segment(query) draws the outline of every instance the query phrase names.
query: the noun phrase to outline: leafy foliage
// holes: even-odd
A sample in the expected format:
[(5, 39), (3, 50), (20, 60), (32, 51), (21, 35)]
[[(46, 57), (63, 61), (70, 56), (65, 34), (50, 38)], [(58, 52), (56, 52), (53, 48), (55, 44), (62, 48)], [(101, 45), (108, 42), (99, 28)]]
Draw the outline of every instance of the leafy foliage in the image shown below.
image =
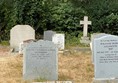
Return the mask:
[(69, 3), (62, 3), (58, 4), (58, 5), (53, 7), (52, 10), (52, 21), (51, 19), (54, 29), (54, 30), (59, 31), (66, 33), (68, 33), (74, 36), (78, 36), (80, 30), (81, 30), (79, 22), (80, 18), (84, 16), (86, 13), (82, 8), (77, 8), (73, 7), (73, 4)]
[(89, 20), (92, 20), (92, 25), (89, 29), (89, 33), (102, 32), (118, 35), (118, 0), (76, 0), (24, 0), (1, 0), (0, 7), (0, 36), (0, 41), (5, 40), (9, 40), (10, 29), (14, 26), (18, 24), (26, 24), (31, 26), (35, 29), (36, 33), (36, 38), (40, 38), (38, 37), (43, 34), (44, 30), (54, 30), (58, 32), (62, 32), (66, 34), (66, 39), (70, 41), (71, 42), (70, 38), (74, 38), (75, 41), (77, 41), (78, 39), (82, 34), (82, 30), (83, 30), (79, 23), (80, 20), (83, 19), (84, 14), (89, 16)]
[[(55, 30), (61, 32), (65, 32), (72, 33), (72, 34), (77, 36), (79, 33), (79, 27), (80, 29), (79, 21), (82, 16), (83, 18), (83, 14), (84, 16), (86, 12), (81, 8), (75, 8), (71, 3), (63, 1), (52, 1), (47, 2), (46, 0), (39, 1), (39, 0), (21, 0), (13, 0), (13, 3), (11, 4), (13, 5), (5, 3), (9, 0), (6, 0), (1, 6), (5, 4), (9, 5), (11, 7), (7, 7), (6, 5), (2, 8), (1, 9), (5, 12), (3, 13), (1, 11), (1, 16), (2, 18), (2, 14), (5, 14), (3, 18), (4, 19), (6, 20), (1, 21), (1, 25), (2, 24), (5, 22), (4, 26), (0, 26), (4, 29), (0, 31), (4, 33), (3, 36), (2, 35), (1, 40), (4, 40), (5, 35), (7, 40), (8, 38), (9, 40), (9, 35), (10, 29), (14, 26), (18, 24), (27, 24), (33, 27), (34, 27), (35, 30), (37, 35), (36, 36), (38, 39), (38, 35), (43, 33), (44, 30), (48, 30), (50, 29)], [(7, 10), (4, 9), (6, 8)], [(57, 2), (59, 3), (56, 3)], [(4, 27), (6, 28), (3, 28)]]
[(118, 15), (116, 14), (115, 16), (112, 12), (111, 14), (107, 16), (100, 20), (101, 26), (102, 24), (101, 31), (103, 32), (111, 34), (118, 35)]
[(118, 0), (103, 0), (97, 1), (99, 0), (70, 0), (72, 3), (76, 5), (76, 7), (81, 7), (86, 11), (88, 16), (89, 16), (92, 21), (92, 25), (91, 30), (92, 33), (98, 32), (102, 32), (103, 34), (103, 32), (113, 34), (118, 35), (118, 31), (117, 33), (118, 27), (118, 22), (117, 17), (118, 19), (117, 15), (118, 17)]

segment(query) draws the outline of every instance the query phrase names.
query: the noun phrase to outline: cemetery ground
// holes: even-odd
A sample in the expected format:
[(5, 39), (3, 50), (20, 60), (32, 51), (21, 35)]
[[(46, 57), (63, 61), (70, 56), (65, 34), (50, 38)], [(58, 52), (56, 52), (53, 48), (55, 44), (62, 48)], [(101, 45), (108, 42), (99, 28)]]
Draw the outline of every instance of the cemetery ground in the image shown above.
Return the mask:
[[(89, 51), (85, 52), (83, 51), (81, 52), (74, 52), (63, 54), (59, 54), (58, 57), (59, 57), (58, 60), (58, 80), (61, 81), (73, 81), (75, 83), (91, 83), (93, 79), (94, 76), (93, 67), (91, 60), (91, 52)], [(23, 57), (21, 55), (10, 53), (10, 48), (6, 46), (0, 46), (0, 83), (33, 83), (30, 81), (25, 81), (24, 82), (22, 73), (23, 67)], [(34, 80), (37, 81), (46, 81), (43, 79), (36, 79), (38, 80)]]

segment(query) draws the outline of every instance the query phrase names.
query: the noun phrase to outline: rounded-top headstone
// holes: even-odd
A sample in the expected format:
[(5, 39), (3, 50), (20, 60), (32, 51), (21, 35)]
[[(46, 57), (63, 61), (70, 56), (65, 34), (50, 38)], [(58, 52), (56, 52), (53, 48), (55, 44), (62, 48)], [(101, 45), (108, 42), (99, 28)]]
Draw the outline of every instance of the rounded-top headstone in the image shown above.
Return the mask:
[(25, 40), (31, 39), (35, 39), (35, 31), (31, 26), (27, 25), (17, 25), (13, 27), (10, 31), (10, 45), (13, 49), (14, 47), (14, 51), (19, 51), (19, 44)]

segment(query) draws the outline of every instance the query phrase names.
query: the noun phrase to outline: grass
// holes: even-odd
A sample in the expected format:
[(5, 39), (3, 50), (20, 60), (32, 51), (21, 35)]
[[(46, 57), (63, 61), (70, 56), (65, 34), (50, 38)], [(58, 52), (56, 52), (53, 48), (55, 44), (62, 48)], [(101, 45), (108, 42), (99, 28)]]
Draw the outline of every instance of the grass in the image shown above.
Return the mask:
[(21, 58), (11, 56), (9, 57), (1, 57), (0, 60), (0, 76), (1, 80), (0, 78), (0, 83), (20, 83), (21, 81), (20, 77), (21, 79), (22, 69), (21, 71), (22, 66), (22, 63)]
[(65, 48), (69, 49), (67, 48), (78, 47), (76, 46), (81, 47), (91, 47), (89, 45), (80, 43), (80, 40), (82, 40), (78, 37), (70, 37), (70, 38), (66, 40), (65, 44)]
[[(71, 55), (65, 55), (61, 54), (59, 55), (58, 68), (58, 76), (59, 76), (58, 80), (61, 81), (67, 81), (69, 80), (74, 82), (75, 83), (90, 83), (92, 82), (93, 74), (93, 66), (91, 60), (91, 53), (82, 53), (78, 52), (80, 53), (69, 54)], [(7, 57), (0, 57), (0, 83), (32, 83), (32, 81), (24, 81), (22, 77), (23, 77), (22, 74), (23, 68), (22, 70), (23, 66), (23, 57), (21, 56), (12, 56), (8, 55)], [(40, 80), (34, 80), (37, 81), (42, 81)]]
[(3, 46), (8, 46), (9, 45), (9, 41), (1, 41), (0, 44)]
[[(90, 54), (82, 54), (84, 53), (80, 54), (82, 53), (77, 54), (79, 53), (68, 56), (63, 56), (63, 55), (59, 57), (59, 77), (60, 75), (59, 80), (73, 80), (74, 82), (75, 83), (91, 83), (93, 76), (93, 65), (92, 65), (90, 60), (91, 60)], [(62, 79), (64, 78), (66, 77), (66, 79)]]

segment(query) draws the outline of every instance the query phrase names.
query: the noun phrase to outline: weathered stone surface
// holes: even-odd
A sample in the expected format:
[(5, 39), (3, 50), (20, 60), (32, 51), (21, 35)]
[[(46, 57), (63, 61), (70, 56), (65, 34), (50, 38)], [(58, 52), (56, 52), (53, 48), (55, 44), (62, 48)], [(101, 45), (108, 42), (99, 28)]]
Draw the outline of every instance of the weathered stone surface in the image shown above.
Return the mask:
[(23, 60), (24, 64), (23, 62), (23, 77), (25, 80), (36, 79), (43, 79), (51, 81), (52, 80), (58, 80), (58, 58), (57, 51), (58, 53), (57, 49), (58, 50), (56, 46), (53, 42), (49, 41), (38, 40), (40, 41), (30, 43), (26, 48), (24, 53)]
[(95, 80), (91, 83), (118, 83), (118, 80), (116, 79), (112, 80)]
[(26, 40), (20, 43), (19, 46), (19, 54), (23, 54), (23, 52), (27, 45), (32, 42), (35, 42), (35, 40), (29, 39), (31, 40)]
[(84, 25), (83, 26), (83, 37), (81, 37), (80, 43), (89, 44), (90, 42), (88, 35), (87, 37), (88, 29), (88, 25), (91, 25), (93, 23), (90, 21), (88, 21), (88, 17), (86, 16), (84, 16), (84, 21), (80, 21), (80, 24)]
[(91, 25), (93, 23), (90, 21), (88, 21), (88, 16), (84, 16), (84, 21), (80, 21), (80, 24), (83, 24), (84, 28), (83, 31), (83, 37), (87, 37), (88, 27), (88, 25)]
[(94, 65), (94, 48), (93, 50), (94, 46), (94, 39), (98, 38), (109, 35), (110, 34), (100, 33), (95, 33), (91, 35), (91, 41), (90, 45), (92, 53), (92, 62)]
[(106, 35), (108, 36), (104, 36), (99, 38), (94, 39), (94, 67), (95, 79), (105, 79), (118, 78), (118, 36), (110, 35)]
[(47, 30), (49, 31), (44, 31), (44, 40), (52, 41), (52, 38), (54, 34), (55, 34), (57, 33), (51, 30)]
[(89, 37), (81, 37), (80, 43), (86, 44), (90, 44), (90, 40)]
[(34, 30), (31, 26), (27, 25), (17, 25), (13, 27), (10, 31), (10, 44), (11, 48), (13, 48), (15, 49), (13, 50), (18, 52), (19, 50), (19, 44), (25, 40), (31, 39), (35, 39), (35, 31)]
[(56, 44), (59, 50), (64, 50), (65, 46), (65, 35), (63, 34), (55, 34), (54, 36), (53, 34), (52, 43), (53, 41), (55, 45)]

